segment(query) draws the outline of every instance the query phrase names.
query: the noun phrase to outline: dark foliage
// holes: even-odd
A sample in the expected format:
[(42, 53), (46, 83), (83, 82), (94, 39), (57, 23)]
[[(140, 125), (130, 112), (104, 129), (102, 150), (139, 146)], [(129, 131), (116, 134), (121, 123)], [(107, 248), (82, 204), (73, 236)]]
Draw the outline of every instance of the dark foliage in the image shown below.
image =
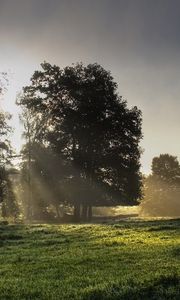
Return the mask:
[[(36, 71), (31, 79), (31, 85), (24, 88), (24, 92), (19, 102), (23, 107), (29, 111), (37, 122), (36, 133), (37, 138), (56, 155), (66, 167), (66, 172), (64, 173), (63, 184), (65, 188), (68, 201), (75, 206), (75, 214), (78, 219), (80, 212), (80, 207), (82, 204), (82, 217), (85, 219), (92, 214), (92, 206), (101, 205), (119, 204), (130, 205), (137, 204), (137, 200), (141, 197), (141, 193), (140, 154), (139, 142), (142, 137), (141, 128), (141, 112), (135, 107), (129, 109), (126, 102), (117, 94), (117, 85), (114, 81), (110, 73), (105, 70), (98, 64), (91, 64), (85, 67), (82, 63), (61, 69), (44, 62), (42, 65), (42, 71)], [(57, 169), (55, 166), (54, 170), (55, 174)]]

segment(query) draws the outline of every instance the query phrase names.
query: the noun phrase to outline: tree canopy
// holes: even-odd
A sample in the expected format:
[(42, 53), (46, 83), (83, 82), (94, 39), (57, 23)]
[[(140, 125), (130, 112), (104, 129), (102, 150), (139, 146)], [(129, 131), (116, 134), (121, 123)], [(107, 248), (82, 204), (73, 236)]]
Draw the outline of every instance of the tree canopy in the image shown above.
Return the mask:
[[(127, 103), (118, 93), (117, 86), (110, 73), (97, 64), (90, 64), (85, 66), (81, 63), (63, 68), (47, 63), (42, 63), (42, 71), (35, 71), (31, 79), (31, 85), (25, 87), (19, 103), (33, 115), (34, 119), (37, 123), (36, 132), (39, 140), (45, 147), (49, 147), (53, 153), (58, 156), (62, 163), (63, 168), (65, 169), (63, 181), (68, 191), (67, 199), (74, 205), (78, 215), (80, 212), (81, 205), (86, 216), (88, 211), (92, 206), (101, 205), (119, 204), (130, 205), (137, 204), (137, 200), (141, 197), (140, 149), (139, 144), (142, 137), (141, 126), (142, 119), (140, 110), (136, 107), (128, 108)], [(56, 172), (55, 168), (52, 172)]]

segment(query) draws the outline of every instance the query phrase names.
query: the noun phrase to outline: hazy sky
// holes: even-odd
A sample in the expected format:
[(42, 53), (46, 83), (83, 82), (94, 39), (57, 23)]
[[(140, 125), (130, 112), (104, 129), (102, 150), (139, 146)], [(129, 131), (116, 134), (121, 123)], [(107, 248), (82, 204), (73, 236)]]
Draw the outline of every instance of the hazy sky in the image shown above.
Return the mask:
[(161, 153), (169, 153), (180, 157), (180, 28), (180, 0), (50, 0), (0, 0), (0, 70), (9, 70), (12, 75), (8, 94), (3, 104), (4, 108), (15, 115), (12, 122), (15, 130), (12, 140), (15, 147), (19, 149), (21, 145), (21, 129), (18, 119), (18, 110), (14, 104), (16, 92), (21, 89), (22, 85), (26, 84), (35, 69), (39, 68), (40, 63), (45, 60), (63, 67), (74, 62), (82, 61), (86, 63), (98, 62), (105, 68), (111, 71), (119, 87), (119, 92), (128, 102), (129, 106), (135, 105), (143, 111), (143, 128), (144, 138), (142, 144), (144, 151), (142, 158), (142, 168), (145, 173), (149, 172), (152, 158)]

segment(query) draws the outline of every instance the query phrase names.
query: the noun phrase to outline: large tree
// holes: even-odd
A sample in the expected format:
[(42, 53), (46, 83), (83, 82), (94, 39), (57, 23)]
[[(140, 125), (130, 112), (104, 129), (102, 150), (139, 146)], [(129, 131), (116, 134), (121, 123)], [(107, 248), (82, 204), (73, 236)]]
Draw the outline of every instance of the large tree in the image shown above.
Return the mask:
[(53, 66), (47, 63), (42, 63), (42, 71), (36, 71), (31, 78), (31, 85), (24, 88), (23, 94), (19, 102), (22, 106), (29, 110), (37, 119), (42, 121), (41, 133), (39, 133), (39, 140), (45, 144), (50, 146), (53, 152), (59, 155), (69, 168), (69, 175), (66, 174), (66, 182), (63, 186), (67, 186), (69, 201), (75, 206), (75, 213), (78, 219), (80, 212), (80, 206), (82, 206), (82, 214), (85, 219), (88, 211), (91, 216), (92, 205), (128, 204), (137, 204), (137, 200), (141, 195), (140, 153), (139, 142), (142, 137), (141, 128), (141, 112), (135, 107), (129, 109), (126, 102), (118, 95), (117, 86), (110, 73), (97, 64), (90, 64), (85, 67), (82, 63), (61, 69), (57, 66)]

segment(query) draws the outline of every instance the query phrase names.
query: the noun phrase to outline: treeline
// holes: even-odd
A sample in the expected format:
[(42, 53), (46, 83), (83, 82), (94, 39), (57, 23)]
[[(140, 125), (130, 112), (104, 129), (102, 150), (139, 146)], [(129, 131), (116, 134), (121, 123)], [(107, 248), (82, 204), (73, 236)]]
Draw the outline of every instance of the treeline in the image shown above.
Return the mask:
[[(16, 182), (16, 199), (18, 190), (20, 209), (26, 219), (31, 220), (54, 218), (58, 219), (62, 217), (62, 207), (66, 207), (73, 212), (74, 221), (84, 220), (90, 220), (92, 216), (92, 207), (99, 206), (132, 205), (137, 204), (142, 195), (142, 176), (140, 172), (140, 157), (141, 151), (139, 144), (142, 137), (141, 126), (142, 122), (141, 111), (136, 107), (128, 108), (127, 103), (117, 92), (117, 86), (110, 73), (97, 64), (82, 65), (82, 63), (63, 68), (43, 62), (41, 71), (35, 71), (31, 79), (31, 84), (23, 88), (21, 95), (16, 102), (22, 109), (21, 120), (24, 126), (24, 136), (26, 142), (22, 148), (21, 155), (22, 162), (18, 173), (13, 177)], [(1, 123), (2, 132), (6, 125)], [(1, 195), (1, 202), (4, 202)]]

